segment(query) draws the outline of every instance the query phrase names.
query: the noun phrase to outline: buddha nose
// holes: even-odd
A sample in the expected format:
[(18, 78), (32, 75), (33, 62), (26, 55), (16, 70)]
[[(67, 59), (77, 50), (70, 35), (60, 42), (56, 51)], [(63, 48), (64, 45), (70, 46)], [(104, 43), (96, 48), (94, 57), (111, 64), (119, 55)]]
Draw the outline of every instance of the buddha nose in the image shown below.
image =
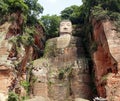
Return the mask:
[(64, 29), (66, 30), (68, 28), (65, 27)]
[(67, 30), (68, 29), (66, 25), (64, 28), (64, 30)]

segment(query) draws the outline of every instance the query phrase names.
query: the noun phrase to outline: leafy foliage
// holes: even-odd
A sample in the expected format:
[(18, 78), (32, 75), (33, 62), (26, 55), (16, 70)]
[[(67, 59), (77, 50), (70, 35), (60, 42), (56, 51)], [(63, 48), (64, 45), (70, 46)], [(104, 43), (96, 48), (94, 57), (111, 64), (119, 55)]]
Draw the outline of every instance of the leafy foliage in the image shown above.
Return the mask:
[[(6, 37), (11, 40), (9, 41), (12, 42), (16, 52), (16, 58), (20, 52), (20, 48), (23, 47), (26, 49), (26, 47), (32, 46), (33, 48), (33, 50), (38, 56), (34, 57), (37, 58), (42, 55), (39, 55), (40, 53), (41, 48), (45, 47), (39, 43), (40, 39), (42, 36), (38, 35), (39, 38), (38, 39), (36, 37), (38, 36), (35, 34), (40, 34), (41, 31), (42, 33), (40, 21), (38, 18), (39, 14), (42, 13), (43, 9), (43, 8), (38, 2), (38, 0), (0, 0), (0, 17), (4, 19), (0, 19), (0, 24), (4, 23), (6, 21), (11, 21), (12, 25), (9, 27), (8, 36), (10, 36), (10, 37), (7, 37), (7, 34)], [(20, 60), (18, 67), (17, 69), (19, 73), (22, 69), (18, 69), (18, 68), (22, 68), (24, 67), (20, 66), (22, 60)], [(11, 35), (13, 36), (12, 38)], [(37, 40), (37, 43), (36, 41)]]
[(60, 69), (59, 68), (59, 72), (58, 76), (59, 80), (65, 79), (66, 77), (71, 76), (72, 70), (74, 70), (70, 67), (73, 65), (68, 65), (68, 67), (67, 67), (63, 69), (64, 68)]
[(81, 13), (82, 9), (83, 6), (79, 6), (81, 7), (74, 5), (71, 6), (66, 8), (62, 11), (61, 12), (61, 18), (63, 19), (67, 19), (71, 20), (73, 24), (82, 23), (83, 23), (83, 16), (80, 17), (80, 15), (83, 15), (81, 14), (82, 12)]
[(61, 15), (62, 19), (69, 19), (71, 14), (74, 12), (74, 8), (76, 7), (72, 6), (70, 7), (65, 8), (62, 12), (61, 10)]
[(28, 99), (30, 97), (26, 96), (20, 96), (14, 92), (9, 92), (8, 98), (7, 101), (24, 101)]
[(27, 81), (21, 81), (21, 86), (23, 86), (28, 93), (29, 89), (30, 83)]
[[(93, 17), (97, 20), (103, 20), (107, 18), (107, 19), (111, 19), (115, 18), (114, 20), (118, 20), (120, 19), (115, 19), (119, 17), (116, 16), (119, 14), (120, 10), (120, 0), (82, 0), (83, 4), (81, 6), (77, 6), (75, 5), (65, 8), (62, 12), (61, 10), (61, 15), (62, 19), (70, 19), (73, 23), (74, 24), (84, 24), (89, 22), (89, 18), (92, 17)], [(113, 17), (114, 16), (116, 17)]]
[(73, 24), (83, 24), (84, 22), (84, 16), (83, 9), (83, 5), (79, 6), (80, 7), (76, 6), (74, 10), (74, 11), (70, 16), (70, 20), (71, 20)]
[(13, 92), (10, 92), (8, 97), (8, 101), (19, 101), (19, 99), (18, 95)]
[(22, 34), (24, 35), (20, 35), (13, 37), (10, 39), (8, 40), (17, 46), (20, 46), (18, 45), (23, 44), (25, 46), (29, 46), (34, 44), (34, 37), (33, 37), (35, 33), (36, 35), (34, 28), (35, 27), (28, 27), (24, 30), (26, 31)]
[(38, 0), (25, 0), (25, 3), (28, 5), (29, 9), (29, 13), (34, 15), (39, 16), (37, 15), (43, 12), (43, 8), (38, 2), (37, 4)]
[[(43, 12), (43, 8), (38, 2), (38, 0), (0, 0), (0, 10), (1, 14), (0, 12), (0, 17), (6, 19), (7, 21), (9, 16), (10, 18), (10, 14), (17, 12), (17, 11), (22, 12), (25, 17), (27, 17), (27, 22), (26, 20), (27, 24), (31, 25), (29, 24), (35, 24), (37, 20), (37, 16), (41, 13)], [(33, 20), (35, 21), (32, 21)]]
[(12, 16), (10, 16), (14, 13), (18, 12), (22, 14), (23, 19), (24, 23), (23, 21), (23, 26), (20, 26), (22, 31), (20, 32), (22, 32), (21, 35), (19, 35), (15, 37), (12, 40), (11, 38), (11, 42), (15, 43), (16, 45), (16, 46), (20, 44), (20, 43), (25, 45), (26, 46), (33, 45), (34, 41), (33, 34), (37, 34), (35, 32), (35, 27), (33, 27), (37, 24), (40, 24), (38, 19), (37, 17), (41, 12), (42, 14), (43, 8), (38, 2), (38, 0), (0, 0), (1, 1), (0, 4), (0, 17), (4, 19), (1, 19), (0, 23), (2, 24), (2, 22), (7, 21), (15, 21), (15, 18)]
[(28, 6), (29, 10), (27, 13), (28, 18), (27, 23), (28, 25), (35, 24), (37, 23), (35, 22), (38, 22), (37, 16), (38, 18), (39, 14), (43, 12), (43, 8), (38, 2), (37, 4), (38, 0), (25, 0), (25, 4)]
[(120, 2), (119, 0), (105, 0), (107, 1), (101, 0), (95, 0), (94, 3), (94, 4), (91, 10), (92, 12), (91, 13), (92, 17), (93, 17), (97, 20), (103, 20), (108, 19), (114, 21), (114, 22), (116, 26), (118, 31), (120, 30), (119, 26), (120, 28), (120, 12), (119, 14), (120, 10), (120, 4), (119, 6)]
[(104, 9), (100, 6), (102, 5), (97, 5), (99, 6), (94, 6), (94, 8), (92, 10), (92, 16), (97, 20), (101, 20), (108, 19), (109, 18), (108, 13), (108, 11), (106, 10), (102, 10)]
[(50, 15), (52, 16), (48, 15), (43, 16), (41, 17), (41, 21), (44, 25), (46, 29), (46, 34), (47, 38), (52, 38), (58, 36), (59, 29), (57, 28), (59, 28), (59, 24), (61, 19), (59, 16), (55, 15)]
[(9, 14), (17, 11), (21, 11), (25, 13), (26, 13), (27, 10), (28, 12), (28, 7), (25, 3), (24, 0), (1, 0), (0, 5), (0, 10), (2, 14)]

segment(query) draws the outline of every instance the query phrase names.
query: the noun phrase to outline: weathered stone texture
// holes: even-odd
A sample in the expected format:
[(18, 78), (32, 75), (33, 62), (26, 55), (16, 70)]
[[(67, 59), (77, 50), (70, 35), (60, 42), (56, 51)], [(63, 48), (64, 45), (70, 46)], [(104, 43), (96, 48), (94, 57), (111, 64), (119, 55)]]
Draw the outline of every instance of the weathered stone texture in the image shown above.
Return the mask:
[(9, 87), (10, 87), (13, 79), (15, 78), (14, 75), (13, 70), (12, 72), (10, 68), (9, 70), (9, 68), (4, 66), (0, 66), (0, 93), (8, 94)]
[(112, 57), (113, 57), (117, 64), (114, 64), (114, 68), (116, 68), (118, 72), (118, 74), (114, 75), (115, 74), (108, 75), (108, 78), (106, 88), (106, 93), (108, 100), (117, 101), (119, 101), (120, 99), (120, 91), (119, 93), (120, 87), (120, 64), (119, 66), (120, 62), (120, 36), (119, 38), (120, 32), (119, 33), (115, 27), (112, 22), (108, 21), (107, 21), (103, 23), (103, 26), (107, 41), (108, 41), (109, 49)]
[(11, 60), (8, 60), (9, 53), (12, 46), (11, 42), (10, 44), (8, 40), (5, 40), (6, 36), (7, 31), (8, 33), (9, 27), (11, 24), (6, 22), (5, 24), (4, 22), (4, 24), (0, 26), (0, 101), (6, 101), (6, 100), (8, 97), (8, 93), (12, 84), (13, 80), (15, 79), (16, 75), (14, 71), (14, 65), (13, 65)]
[(48, 60), (46, 59), (42, 59), (44, 58), (36, 60), (35, 60), (33, 64), (34, 70), (33, 68), (32, 73), (33, 77), (32, 77), (35, 81), (35, 83), (33, 85), (33, 95), (36, 96), (41, 96), (47, 98), (48, 97), (48, 93), (47, 78), (47, 71), (48, 73), (47, 69), (48, 65)]
[(37, 96), (31, 99), (27, 100), (24, 101), (51, 101), (47, 98), (45, 98), (41, 96)]
[(6, 94), (7, 96), (9, 88), (11, 85), (13, 79), (14, 81), (15, 75), (13, 71), (13, 67), (12, 69), (13, 66), (12, 63), (13, 62), (7, 59), (8, 58), (10, 49), (12, 45), (7, 41), (9, 40), (5, 40), (6, 34), (10, 25), (10, 23), (6, 23), (1, 26), (0, 27), (0, 93)]
[(66, 34), (64, 35), (63, 35), (57, 38), (57, 48), (64, 48), (69, 45), (71, 39), (71, 35), (67, 34)]
[(0, 101), (7, 101), (8, 97), (9, 96), (2, 93), (0, 93)]
[[(71, 101), (75, 99), (76, 98), (83, 98), (90, 99), (92, 96), (92, 94), (90, 86), (91, 81), (90, 80), (89, 70), (88, 63), (87, 59), (85, 58), (84, 51), (81, 41), (81, 39), (76, 37), (70, 36), (72, 38), (69, 40), (67, 40), (69, 44), (66, 45), (68, 46), (62, 47), (64, 45), (58, 45), (60, 46), (59, 48), (57, 44), (63, 44), (57, 41), (58, 38), (56, 38), (48, 40), (46, 45), (44, 58), (38, 61), (39, 67), (41, 66), (42, 69), (48, 68), (46, 74), (44, 71), (43, 73), (45, 73), (47, 80), (48, 94), (48, 95), (51, 100), (58, 101)], [(45, 92), (47, 89), (45, 88), (41, 90), (39, 89), (42, 83), (40, 84), (39, 82), (39, 88), (37, 87), (39, 91), (43, 93), (43, 94), (39, 93), (40, 96), (44, 96)], [(40, 74), (38, 69), (37, 73), (33, 73), (35, 74), (39, 74), (38, 80), (40, 77), (41, 79), (42, 71)], [(47, 64), (46, 67), (40, 65), (42, 64)], [(37, 67), (37, 65), (34, 65), (34, 67)], [(64, 35), (60, 36), (63, 37), (64, 37)], [(34, 85), (34, 89), (36, 89), (35, 87)], [(37, 94), (36, 92), (35, 95)], [(49, 59), (49, 63), (48, 61)], [(44, 85), (45, 87), (45, 84)]]
[(94, 64), (95, 74), (96, 84), (99, 96), (103, 97), (107, 97), (107, 100), (110, 101), (119, 101), (120, 98), (119, 93), (120, 95), (119, 90), (120, 86), (119, 83), (120, 79), (119, 75), (119, 71), (120, 65), (119, 67), (120, 61), (120, 43), (119, 45), (120, 40), (119, 36), (120, 32), (118, 32), (113, 24), (114, 23), (110, 21), (96, 22), (93, 21), (94, 35), (94, 40), (97, 44), (97, 51), (94, 52), (93, 56)]
[(120, 37), (119, 36), (120, 32), (118, 32), (114, 25), (113, 26), (112, 22), (108, 21), (104, 22), (103, 21), (103, 26), (105, 34), (109, 47), (110, 52), (112, 56), (117, 62), (118, 64), (120, 61)]
[[(9, 17), (13, 17), (14, 19), (14, 20), (8, 23), (9, 22), (6, 22), (2, 25), (0, 25), (0, 93), (8, 94), (8, 91), (15, 91), (16, 93), (15, 89), (17, 89), (21, 90), (21, 93), (25, 93), (25, 90), (22, 89), (24, 89), (20, 84), (20, 82), (26, 80), (26, 67), (29, 66), (30, 63), (29, 62), (38, 58), (42, 56), (43, 53), (42, 52), (44, 48), (44, 42), (43, 42), (45, 38), (44, 30), (42, 26), (40, 24), (36, 24), (35, 26), (35, 30), (37, 34), (33, 36), (34, 40), (34, 44), (36, 47), (36, 48), (31, 45), (27, 46), (21, 42), (19, 42), (19, 45), (11, 41), (17, 41), (16, 40), (17, 37), (18, 39), (18, 36), (22, 35), (23, 31), (23, 25), (24, 21), (23, 19), (22, 12), (17, 11), (17, 12), (11, 14)], [(18, 94), (21, 96), (27, 96), (24, 94)], [(20, 85), (19, 86), (19, 87), (16, 86)], [(15, 38), (15, 40), (13, 39)], [(0, 99), (1, 101), (1, 97)]]

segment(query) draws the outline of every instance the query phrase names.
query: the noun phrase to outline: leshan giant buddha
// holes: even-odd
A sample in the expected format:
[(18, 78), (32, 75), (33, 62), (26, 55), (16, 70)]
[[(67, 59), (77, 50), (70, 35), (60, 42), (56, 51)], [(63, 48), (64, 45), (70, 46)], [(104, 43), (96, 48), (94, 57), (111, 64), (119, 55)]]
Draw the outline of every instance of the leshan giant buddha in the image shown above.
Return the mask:
[(40, 67), (43, 68), (47, 68), (46, 77), (47, 77), (48, 91), (48, 95), (51, 100), (60, 101), (71, 101), (77, 99), (82, 99), (80, 98), (86, 99), (90, 99), (91, 95), (91, 90), (89, 86), (91, 82), (90, 83), (89, 69), (87, 59), (85, 58), (84, 51), (81, 41), (81, 38), (72, 36), (72, 23), (68, 20), (64, 20), (60, 22), (60, 26), (59, 31), (60, 36), (55, 38), (49, 39), (46, 43), (46, 45), (44, 55), (44, 63), (41, 59), (39, 62), (41, 65), (43, 62), (43, 66)]

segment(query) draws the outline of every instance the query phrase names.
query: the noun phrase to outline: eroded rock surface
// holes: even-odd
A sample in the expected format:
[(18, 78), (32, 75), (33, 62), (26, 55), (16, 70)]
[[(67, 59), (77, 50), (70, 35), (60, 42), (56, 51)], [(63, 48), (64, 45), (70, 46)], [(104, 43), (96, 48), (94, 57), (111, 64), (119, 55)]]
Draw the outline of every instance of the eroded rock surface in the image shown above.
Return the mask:
[(48, 68), (49, 60), (48, 60), (44, 58), (36, 60), (35, 60), (33, 64), (33, 68), (34, 67), (32, 71), (32, 76), (33, 74), (32, 79), (31, 83), (34, 79), (35, 81), (35, 83), (33, 85), (33, 96), (41, 96), (47, 98), (48, 96), (48, 87), (47, 82), (48, 84), (47, 80), (47, 76)]
[(120, 95), (119, 91), (120, 85), (119, 86), (120, 79), (119, 72), (120, 65), (119, 67), (120, 61), (120, 43), (119, 45), (120, 40), (119, 36), (120, 32), (119, 33), (113, 24), (113, 22), (109, 21), (105, 21), (103, 22), (95, 22), (93, 23), (94, 31), (94, 36), (95, 42), (96, 42), (98, 46), (97, 47), (97, 51), (94, 52), (93, 57), (95, 65), (94, 67), (95, 69), (95, 75), (97, 88), (99, 95), (99, 96), (103, 97), (107, 97), (107, 100), (110, 101), (119, 101), (120, 98), (119, 93)]
[(41, 96), (37, 96), (31, 99), (27, 100), (24, 101), (50, 101), (50, 100)]
[[(81, 39), (77, 37), (74, 37), (70, 35), (64, 34), (66, 35), (61, 35), (60, 37), (54, 38), (47, 41), (46, 44), (44, 56), (44, 58), (38, 60), (34, 61), (34, 69), (32, 70), (35, 70), (34, 75), (37, 74), (38, 74), (38, 79), (37, 84), (40, 85), (43, 83), (38, 80), (41, 79), (43, 73), (45, 77), (42, 81), (45, 81), (47, 80), (47, 84), (47, 88), (43, 87), (43, 89), (39, 89), (43, 86), (40, 87), (34, 86), (33, 90), (34, 89), (38, 88), (39, 92), (43, 92), (41, 93), (43, 94), (39, 93), (39, 96), (45, 96), (47, 95), (50, 99), (50, 101), (71, 101), (76, 99), (74, 98), (89, 99), (92, 97), (92, 92), (90, 86), (91, 82), (90, 79), (88, 61), (84, 54), (84, 49), (82, 45)], [(63, 39), (66, 43), (64, 46)], [(46, 95), (45, 91), (49, 92)], [(46, 84), (45, 82), (44, 82), (44, 87)], [(37, 93), (33, 94), (36, 95), (37, 95)], [(36, 61), (37, 61), (37, 65), (36, 62)], [(46, 71), (47, 69), (47, 73)], [(35, 69), (36, 68), (38, 69)], [(36, 72), (38, 73), (35, 73)]]
[[(32, 45), (25, 46), (25, 44), (29, 44), (27, 42), (24, 44), (20, 42), (17, 40), (18, 36), (22, 36), (24, 34), (20, 34), (23, 33), (23, 25), (24, 21), (21, 12), (18, 11), (14, 13), (9, 16), (15, 18), (14, 20), (8, 23), (9, 22), (6, 22), (2, 25), (0, 25), (0, 93), (6, 97), (9, 93), (9, 91), (12, 91), (18, 94), (20, 96), (18, 97), (26, 96), (26, 90), (22, 86), (21, 82), (25, 81), (27, 79), (26, 67), (29, 66), (30, 62), (35, 59), (41, 57), (43, 53), (42, 54), (41, 49), (43, 52), (44, 46), (44, 42), (43, 42), (45, 37), (44, 34), (44, 30), (42, 26), (40, 24), (36, 23), (35, 28), (35, 30), (37, 34), (33, 36), (33, 42), (35, 46), (34, 48)], [(1, 97), (0, 98), (0, 100), (3, 100)], [(37, 46), (37, 50), (35, 49)]]
[(7, 95), (8, 94), (9, 88), (11, 86), (13, 79), (14, 81), (15, 76), (14, 69), (14, 64), (13, 66), (12, 61), (8, 60), (9, 52), (12, 46), (9, 42), (8, 40), (5, 40), (6, 34), (8, 30), (8, 29), (11, 24), (6, 22), (6, 23), (1, 26), (0, 27), (0, 86), (1, 84), (0, 89), (0, 93), (3, 93), (3, 95)]

